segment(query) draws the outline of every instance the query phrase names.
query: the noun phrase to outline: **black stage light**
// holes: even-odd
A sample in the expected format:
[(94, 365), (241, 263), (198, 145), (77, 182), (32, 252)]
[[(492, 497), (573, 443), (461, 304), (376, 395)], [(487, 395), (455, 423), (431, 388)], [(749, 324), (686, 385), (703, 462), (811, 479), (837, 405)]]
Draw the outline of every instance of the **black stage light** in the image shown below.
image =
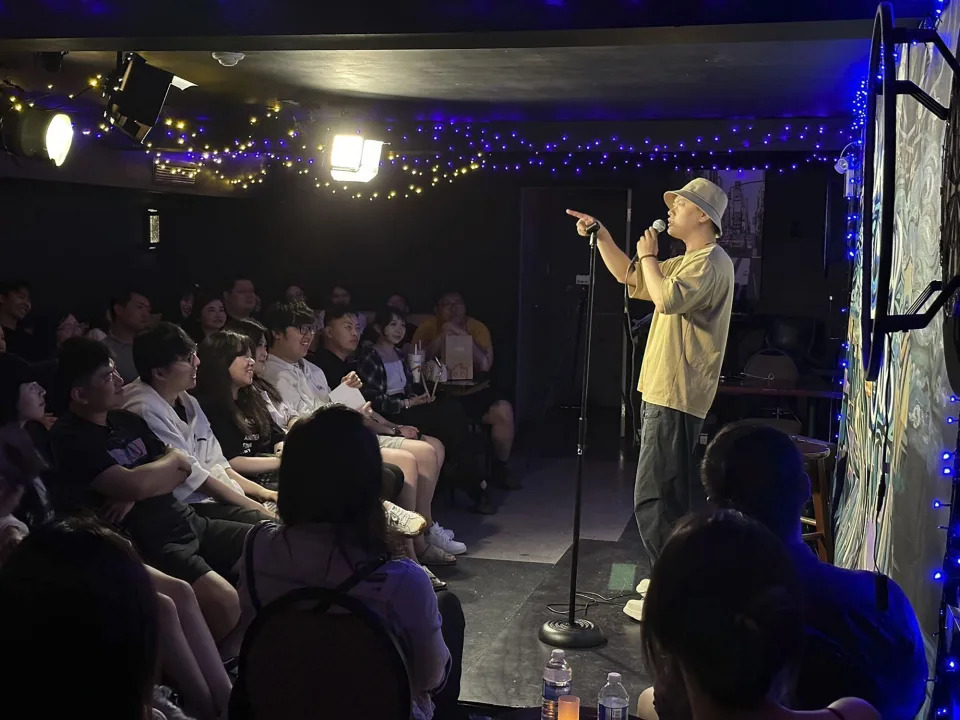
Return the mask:
[(0, 148), (14, 155), (31, 158), (49, 159), (58, 167), (63, 164), (71, 147), (73, 136), (73, 127), (70, 117), (64, 113), (16, 104), (4, 111), (0, 112)]
[(174, 73), (149, 65), (141, 56), (130, 52), (114, 81), (112, 90), (108, 90), (108, 98), (105, 116), (109, 122), (134, 139), (142, 143), (157, 121), (166, 99), (171, 84), (174, 80)]

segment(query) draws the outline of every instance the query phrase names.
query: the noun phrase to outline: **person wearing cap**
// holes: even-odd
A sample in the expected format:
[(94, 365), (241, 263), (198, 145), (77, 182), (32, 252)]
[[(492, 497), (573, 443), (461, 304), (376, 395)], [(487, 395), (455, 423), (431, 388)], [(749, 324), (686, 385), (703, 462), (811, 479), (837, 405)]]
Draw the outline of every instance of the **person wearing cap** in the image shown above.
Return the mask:
[[(660, 262), (658, 258), (658, 232), (651, 226), (637, 242), (637, 256), (631, 260), (618, 246), (602, 223), (597, 232), (598, 249), (607, 268), (620, 284), (627, 284), (631, 298), (652, 301), (655, 307), (637, 388), (643, 396), (641, 442), (635, 486), (635, 518), (652, 567), (678, 519), (705, 503), (694, 453), (703, 423), (716, 393), (727, 338), (734, 295), (734, 264), (718, 243), (728, 199), (723, 189), (703, 178), (694, 179), (681, 189), (665, 193), (664, 199), (669, 210), (667, 232), (685, 245), (685, 254)], [(567, 213), (577, 219), (578, 234), (586, 237), (595, 217), (569, 209)], [(642, 619), (642, 602), (631, 600), (624, 611), (636, 620)], [(646, 580), (636, 590), (644, 594)]]

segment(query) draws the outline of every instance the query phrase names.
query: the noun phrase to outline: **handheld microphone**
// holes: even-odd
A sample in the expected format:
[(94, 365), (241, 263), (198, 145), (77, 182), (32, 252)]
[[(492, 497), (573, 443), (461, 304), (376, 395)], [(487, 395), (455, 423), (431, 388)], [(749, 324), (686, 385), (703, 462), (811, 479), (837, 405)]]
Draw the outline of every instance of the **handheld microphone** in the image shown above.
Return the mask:
[[(652, 224), (652, 228), (659, 233), (661, 233), (665, 231), (667, 227), (665, 222), (661, 219), (656, 219)], [(635, 253), (631, 261), (631, 265), (635, 264), (638, 260), (638, 253)]]

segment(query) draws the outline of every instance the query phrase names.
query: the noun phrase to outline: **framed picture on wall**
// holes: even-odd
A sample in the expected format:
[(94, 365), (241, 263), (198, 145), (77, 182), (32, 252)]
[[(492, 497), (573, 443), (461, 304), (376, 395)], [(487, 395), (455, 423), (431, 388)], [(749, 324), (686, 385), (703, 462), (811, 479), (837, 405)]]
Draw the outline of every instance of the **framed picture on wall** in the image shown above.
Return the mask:
[(719, 186), (728, 194), (728, 205), (722, 219), (723, 233), (719, 242), (734, 262), (735, 270), (735, 307), (753, 306), (759, 299), (760, 291), (765, 185), (765, 171), (761, 170), (707, 170), (696, 173), (682, 174), (678, 179), (677, 188), (695, 177), (705, 177)]

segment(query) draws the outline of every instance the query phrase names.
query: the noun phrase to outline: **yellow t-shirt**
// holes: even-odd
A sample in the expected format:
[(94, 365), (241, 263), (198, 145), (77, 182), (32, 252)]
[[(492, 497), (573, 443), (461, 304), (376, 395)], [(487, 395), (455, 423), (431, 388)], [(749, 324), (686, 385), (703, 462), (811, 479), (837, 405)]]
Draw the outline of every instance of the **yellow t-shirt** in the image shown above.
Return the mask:
[[(705, 419), (715, 397), (728, 334), (734, 293), (734, 268), (731, 259), (719, 245), (713, 245), (660, 263), (664, 310), (654, 312), (644, 355), (638, 386), (644, 401), (676, 410)], [(636, 276), (637, 287), (631, 287), (631, 298), (651, 300), (648, 290), (644, 286), (642, 271), (638, 269)]]
[[(483, 322), (468, 317), (466, 323), (467, 331), (481, 349), (489, 352), (492, 348), (492, 341), (489, 329)], [(412, 339), (413, 344), (421, 343), (425, 347), (438, 337), (439, 331), (436, 317), (430, 317), (419, 325)]]

